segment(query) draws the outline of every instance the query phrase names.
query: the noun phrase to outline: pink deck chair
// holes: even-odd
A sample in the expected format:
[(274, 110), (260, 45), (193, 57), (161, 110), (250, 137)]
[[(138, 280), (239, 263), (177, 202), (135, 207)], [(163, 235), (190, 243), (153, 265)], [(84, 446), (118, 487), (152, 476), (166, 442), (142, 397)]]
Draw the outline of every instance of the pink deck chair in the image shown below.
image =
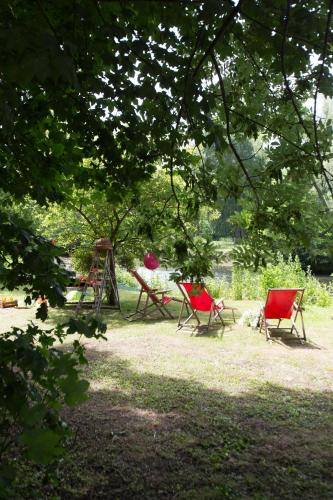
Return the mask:
[(169, 290), (159, 290), (156, 288), (151, 288), (140, 275), (137, 271), (131, 269), (127, 269), (137, 281), (141, 287), (139, 296), (135, 312), (126, 317), (129, 319), (136, 319), (135, 316), (144, 318), (148, 313), (151, 308), (156, 308), (159, 312), (163, 318), (167, 318), (174, 319), (174, 318), (166, 306), (172, 301), (182, 302), (180, 299), (166, 295)]
[[(177, 284), (183, 296), (183, 302), (178, 321), (178, 330), (185, 326), (187, 326), (194, 329), (199, 327), (201, 323), (200, 319), (197, 313), (200, 312), (204, 312), (209, 313), (209, 317), (207, 325), (201, 325), (207, 327), (208, 331), (213, 320), (220, 320), (224, 326), (224, 321), (222, 316), (222, 312), (227, 309), (232, 310), (233, 320), (235, 322), (234, 308), (226, 306), (223, 299), (215, 300), (209, 293), (204, 285), (184, 282)], [(189, 315), (185, 321), (181, 321), (184, 308), (185, 306)], [(189, 323), (192, 318), (196, 320), (196, 325), (192, 326)]]
[[(267, 341), (271, 339), (270, 330), (288, 330), (291, 334), (295, 331), (298, 338), (302, 341), (306, 341), (306, 337), (302, 312), (301, 305), (304, 293), (304, 288), (272, 288), (268, 290), (265, 306), (261, 308), (259, 320), (260, 332), (264, 326)], [(285, 328), (280, 328), (280, 324), (283, 319), (291, 320), (291, 325), (290, 330)], [(296, 325), (296, 320), (299, 314), (301, 320), (302, 338)], [(271, 326), (268, 324), (268, 320), (273, 320), (271, 319), (278, 320), (277, 326)]]

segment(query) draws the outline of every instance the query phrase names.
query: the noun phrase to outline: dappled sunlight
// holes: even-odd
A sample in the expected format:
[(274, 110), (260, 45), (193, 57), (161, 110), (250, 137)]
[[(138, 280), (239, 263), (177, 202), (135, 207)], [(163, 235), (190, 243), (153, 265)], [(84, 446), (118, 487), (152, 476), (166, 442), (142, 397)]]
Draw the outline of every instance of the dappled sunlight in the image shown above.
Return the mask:
[[(292, 490), (294, 496), (302, 495), (305, 479), (308, 496), (327, 498), (332, 494), (332, 471), (330, 467), (333, 426), (331, 415), (333, 404), (332, 393), (328, 390), (289, 387), (269, 382), (259, 371), (257, 382), (246, 386), (238, 379), (234, 385), (239, 387), (238, 393), (228, 390), (228, 385), (223, 383), (218, 387), (211, 387), (204, 376), (201, 381), (191, 377), (187, 371), (168, 376), (162, 364), (159, 374), (146, 371), (128, 355), (128, 359), (123, 359), (111, 353), (90, 349), (90, 363), (86, 374), (91, 381), (90, 400), (77, 410), (66, 410), (66, 415), (72, 425), (79, 425), (77, 430), (79, 437), (75, 450), (78, 454), (83, 445), (86, 451), (85, 465), (88, 479), (100, 463), (105, 463), (107, 471), (115, 465), (121, 476), (126, 476), (130, 469), (132, 474), (125, 483), (120, 478), (118, 486), (124, 497), (131, 497), (134, 488), (143, 488), (147, 496), (154, 496), (158, 490), (168, 491), (170, 497), (182, 491), (196, 491), (197, 495), (208, 485), (224, 484), (238, 497), (287, 497)], [(216, 370), (221, 369), (222, 363), (215, 366)], [(228, 365), (229, 377), (234, 378)], [(109, 480), (105, 478), (106, 492)], [(103, 386), (98, 385), (103, 379)]]
[[(122, 312), (103, 312), (102, 316), (108, 326), (106, 340), (84, 339), (89, 363), (83, 370), (83, 377), (90, 382), (89, 400), (77, 408), (66, 408), (63, 413), (75, 435), (70, 457), (59, 466), (64, 475), (76, 477), (76, 487), (82, 498), (94, 498), (97, 483), (100, 496), (107, 498), (110, 491), (118, 493), (120, 498), (140, 498), (143, 491), (146, 498), (206, 498), (207, 491), (220, 491), (221, 484), (230, 497), (243, 498), (302, 497), (306, 488), (308, 498), (331, 498), (333, 494), (333, 477), (331, 468), (333, 424), (331, 416), (333, 408), (331, 311), (310, 307), (304, 312), (308, 339), (303, 345), (283, 334), (267, 343), (263, 333), (246, 326), (229, 322), (210, 331), (177, 331), (177, 321), (154, 319), (129, 322), (124, 318), (135, 302), (136, 293), (128, 299), (124, 296)], [(65, 321), (74, 313), (71, 309), (50, 309), (50, 319), (44, 324), (49, 328), (57, 321)], [(235, 302), (238, 319), (245, 310), (256, 308), (256, 303), (249, 301)], [(33, 310), (15, 312), (25, 314), (26, 321)], [(77, 468), (85, 473), (77, 475)]]
[[(142, 321), (128, 322), (124, 318), (135, 302), (135, 294), (123, 297), (122, 312), (103, 312), (102, 317), (107, 323), (106, 341), (83, 338), (89, 362), (81, 375), (90, 382), (89, 399), (78, 408), (66, 408), (62, 413), (74, 433), (69, 456), (58, 468), (60, 476), (75, 477), (75, 487), (79, 498), (94, 498), (97, 487), (99, 497), (108, 498), (111, 492), (120, 498), (210, 498), (207, 492), (225, 490), (230, 498), (274, 498), (303, 497), (305, 490), (309, 498), (333, 498), (332, 449), (333, 423), (331, 418), (333, 407), (333, 387), (331, 310), (308, 307), (304, 315), (309, 340), (303, 345), (283, 334), (267, 343), (263, 333), (238, 323), (226, 322), (224, 327), (217, 326), (210, 331), (177, 331), (177, 320), (161, 320), (157, 317)], [(45, 324), (46, 328), (54, 327), (55, 321), (66, 321), (73, 313), (73, 309), (50, 309), (50, 317)], [(257, 303), (249, 301), (230, 302), (238, 308), (237, 319), (244, 311), (255, 308)], [(35, 310), (11, 311), (12, 318), (20, 315), (23, 324), (33, 317)], [(64, 492), (66, 497), (69, 486), (65, 481)], [(177, 306), (172, 310), (177, 316)]]

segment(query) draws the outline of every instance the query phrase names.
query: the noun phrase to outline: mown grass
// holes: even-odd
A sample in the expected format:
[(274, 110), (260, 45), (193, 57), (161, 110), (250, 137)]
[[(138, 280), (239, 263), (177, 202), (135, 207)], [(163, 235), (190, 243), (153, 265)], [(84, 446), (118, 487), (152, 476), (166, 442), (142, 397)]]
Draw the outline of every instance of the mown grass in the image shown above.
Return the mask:
[[(332, 359), (333, 346), (332, 309), (308, 308), (305, 312), (308, 341), (305, 345), (282, 337), (269, 345), (258, 331), (227, 321), (226, 328), (218, 328), (210, 334), (191, 335), (188, 331), (176, 332), (176, 321), (153, 319), (129, 323), (123, 317), (134, 308), (136, 293), (122, 292), (122, 313), (104, 313), (108, 324), (107, 341), (90, 341), (86, 343), (89, 362), (84, 375), (90, 382), (90, 400), (80, 407), (63, 412), (75, 433), (69, 456), (57, 469), (56, 474), (41, 487), (41, 476), (28, 479), (35, 483), (36, 498), (74, 498), (167, 499), (274, 498), (333, 498), (333, 478)], [(20, 310), (10, 313), (2, 311), (2, 319), (26, 321), (33, 316), (33, 310)], [(52, 310), (47, 325), (66, 318), (70, 311)], [(242, 311), (259, 307), (257, 302), (243, 301), (235, 303), (240, 317)], [(24, 498), (25, 476), (19, 494)]]

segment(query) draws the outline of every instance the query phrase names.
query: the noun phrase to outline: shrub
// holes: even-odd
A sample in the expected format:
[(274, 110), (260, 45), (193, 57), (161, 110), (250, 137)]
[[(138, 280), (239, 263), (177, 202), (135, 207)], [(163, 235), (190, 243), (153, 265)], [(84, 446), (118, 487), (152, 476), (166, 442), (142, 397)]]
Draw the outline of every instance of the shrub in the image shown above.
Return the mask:
[(266, 296), (267, 290), (269, 288), (301, 288), (306, 287), (307, 273), (302, 269), (300, 261), (297, 255), (294, 259), (290, 256), (286, 261), (280, 253), (277, 256), (276, 262), (268, 264), (261, 272), (260, 281), (261, 296)]
[(74, 270), (79, 273), (83, 274), (87, 274), (90, 269), (92, 261), (92, 256), (93, 254), (91, 250), (83, 247), (78, 247), (71, 252), (70, 256), (72, 265)]
[(331, 303), (330, 287), (321, 283), (314, 277), (309, 268), (305, 271), (302, 269), (299, 257), (284, 259), (281, 254), (278, 254), (275, 263), (268, 264), (266, 268), (257, 273), (242, 269), (234, 265), (231, 284), (225, 280), (218, 278), (206, 280), (206, 284), (214, 297), (222, 297), (231, 298), (235, 300), (257, 300), (266, 298), (268, 288), (305, 288), (304, 299), (304, 303), (316, 305), (322, 307), (328, 307)]
[(262, 297), (265, 297), (268, 288), (305, 288), (304, 299), (304, 303), (317, 305), (323, 307), (328, 307), (331, 303), (331, 299), (329, 287), (319, 282), (312, 274), (309, 268), (305, 271), (302, 269), (300, 261), (297, 255), (294, 259), (290, 256), (286, 261), (280, 253), (275, 263), (268, 264), (266, 268), (262, 270), (260, 277), (260, 288)]
[(331, 301), (330, 288), (326, 285), (321, 283), (312, 275), (308, 271), (305, 291), (304, 298), (305, 303), (310, 303), (322, 307), (328, 307), (331, 305)]
[(246, 270), (241, 273), (240, 277), (241, 277), (240, 281), (243, 286), (242, 294), (244, 299), (251, 300), (255, 300), (261, 298), (259, 283), (259, 277), (258, 273), (254, 273), (248, 270)]
[(14, 327), (10, 331), (0, 334), (0, 451), (0, 498), (4, 492), (6, 498), (16, 498), (13, 486), (17, 469), (20, 465), (20, 457), (24, 457), (42, 465), (52, 464), (64, 453), (66, 440), (70, 432), (61, 417), (61, 410), (64, 405), (73, 406), (86, 400), (89, 383), (81, 377), (81, 365), (87, 363), (84, 346), (76, 339), (65, 350), (57, 348), (70, 336), (77, 333), (88, 338), (103, 338), (106, 327), (95, 319), (72, 319), (65, 323), (47, 331), (32, 323), (24, 330)]
[(138, 284), (136, 280), (127, 270), (120, 266), (116, 265), (116, 275), (117, 283), (123, 285), (133, 288), (138, 288)]
[(231, 288), (232, 294), (232, 298), (235, 300), (242, 300), (243, 298), (243, 292), (244, 288), (243, 281), (243, 274), (242, 270), (238, 267), (233, 268), (232, 279)]
[(229, 298), (231, 293), (230, 288), (230, 284), (225, 278), (221, 277), (222, 278), (209, 278), (205, 280), (205, 283), (210, 294), (215, 298)]

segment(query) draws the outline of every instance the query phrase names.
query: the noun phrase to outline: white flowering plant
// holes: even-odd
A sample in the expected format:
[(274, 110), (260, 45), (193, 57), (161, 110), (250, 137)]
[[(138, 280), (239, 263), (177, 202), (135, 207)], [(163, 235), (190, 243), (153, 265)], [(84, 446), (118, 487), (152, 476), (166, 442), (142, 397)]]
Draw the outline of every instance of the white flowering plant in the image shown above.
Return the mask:
[(260, 311), (258, 310), (246, 310), (242, 315), (238, 322), (241, 326), (248, 326), (253, 328), (257, 327), (260, 315)]

